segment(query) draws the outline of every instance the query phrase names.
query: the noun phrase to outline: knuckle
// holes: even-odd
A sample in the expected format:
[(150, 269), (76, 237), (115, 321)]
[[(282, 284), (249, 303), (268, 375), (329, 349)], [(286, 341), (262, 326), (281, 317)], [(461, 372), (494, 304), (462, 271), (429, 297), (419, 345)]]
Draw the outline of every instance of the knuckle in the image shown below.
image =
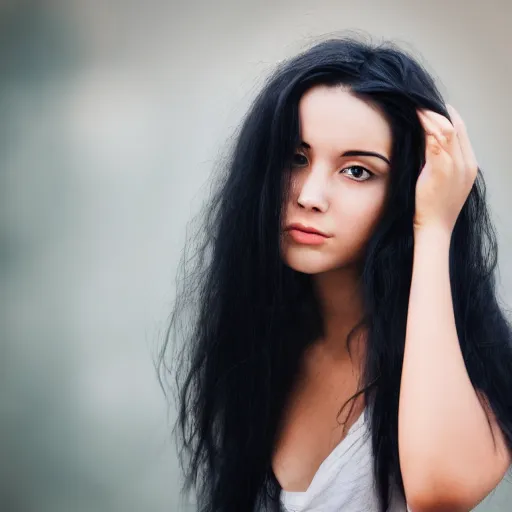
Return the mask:
[(455, 133), (455, 127), (450, 123), (445, 123), (441, 128), (441, 130), (445, 137), (451, 139)]
[(438, 155), (441, 153), (441, 148), (439, 144), (438, 144), (436, 140), (435, 142), (431, 142), (429, 146), (430, 150), (433, 154)]

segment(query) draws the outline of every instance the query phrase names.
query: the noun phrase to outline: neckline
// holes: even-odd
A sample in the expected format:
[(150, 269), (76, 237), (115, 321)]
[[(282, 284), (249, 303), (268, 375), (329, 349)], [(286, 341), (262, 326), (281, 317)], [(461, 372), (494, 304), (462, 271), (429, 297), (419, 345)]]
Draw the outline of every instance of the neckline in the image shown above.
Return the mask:
[(281, 487), (281, 494), (289, 497), (292, 496), (304, 496), (312, 491), (315, 481), (318, 480), (319, 476), (325, 469), (336, 455), (341, 451), (342, 453), (348, 448), (347, 440), (352, 437), (356, 430), (357, 430), (364, 424), (366, 408), (365, 407), (357, 419), (349, 429), (347, 433), (322, 462), (315, 473), (308, 487), (305, 491), (287, 491)]

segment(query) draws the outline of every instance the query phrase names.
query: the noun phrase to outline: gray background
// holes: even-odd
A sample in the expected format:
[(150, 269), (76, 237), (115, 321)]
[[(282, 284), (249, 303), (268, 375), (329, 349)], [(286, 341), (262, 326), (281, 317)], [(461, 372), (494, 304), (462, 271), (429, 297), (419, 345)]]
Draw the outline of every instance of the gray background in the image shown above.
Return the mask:
[[(174, 291), (174, 275), (184, 240), (186, 222), (200, 205), (216, 158), (272, 64), (326, 35), (350, 28), (379, 38), (392, 38), (416, 54), (439, 79), (441, 91), (463, 116), (488, 183), (490, 201), (500, 240), (500, 294), (512, 305), (512, 225), (509, 202), (512, 179), (509, 154), (512, 111), (508, 88), (511, 81), (511, 1), (361, 1), (295, 0), (253, 1), (63, 0), (32, 2), (0, 1), (0, 195), (0, 289), (2, 342), (0, 346), (0, 509), (15, 512), (48, 512), (177, 511), (180, 480), (174, 446), (168, 435), (175, 414), (168, 412), (152, 366), (165, 328)], [(502, 485), (480, 510), (509, 511), (512, 484)]]

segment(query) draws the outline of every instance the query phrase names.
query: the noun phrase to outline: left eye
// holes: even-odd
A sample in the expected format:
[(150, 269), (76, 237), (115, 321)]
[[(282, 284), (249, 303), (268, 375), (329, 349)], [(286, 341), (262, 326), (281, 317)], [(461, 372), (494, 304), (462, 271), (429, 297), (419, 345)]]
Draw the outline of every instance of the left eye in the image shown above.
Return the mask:
[(351, 177), (350, 178), (356, 181), (365, 181), (371, 178), (373, 174), (365, 168), (361, 166), (350, 166), (345, 168), (339, 172), (347, 174)]

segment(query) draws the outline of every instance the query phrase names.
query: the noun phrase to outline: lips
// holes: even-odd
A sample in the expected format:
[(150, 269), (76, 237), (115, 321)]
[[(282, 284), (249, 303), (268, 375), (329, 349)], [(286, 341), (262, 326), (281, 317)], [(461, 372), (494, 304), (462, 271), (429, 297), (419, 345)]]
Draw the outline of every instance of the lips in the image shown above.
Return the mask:
[(325, 237), (325, 238), (329, 238), (330, 236), (323, 232), (315, 228), (306, 226), (302, 224), (298, 223), (295, 223), (288, 226), (287, 230), (293, 230), (300, 231), (306, 233), (314, 234)]
[(293, 224), (288, 226), (287, 230), (291, 237), (296, 243), (308, 245), (320, 245), (324, 243), (330, 236), (314, 228), (302, 225), (303, 224)]

